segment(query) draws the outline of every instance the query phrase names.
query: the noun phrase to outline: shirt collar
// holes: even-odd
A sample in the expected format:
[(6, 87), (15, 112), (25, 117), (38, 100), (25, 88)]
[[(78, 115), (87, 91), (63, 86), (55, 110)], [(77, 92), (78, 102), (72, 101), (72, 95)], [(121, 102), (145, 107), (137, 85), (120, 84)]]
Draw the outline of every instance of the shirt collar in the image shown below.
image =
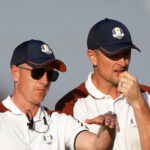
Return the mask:
[[(87, 81), (86, 80), (85, 85), (88, 91), (95, 99), (95, 100), (98, 99), (103, 99), (108, 96), (109, 95), (107, 95), (103, 93), (95, 87), (95, 86), (92, 81), (92, 76), (93, 72), (92, 72), (90, 73), (89, 73)], [(122, 93), (116, 100), (124, 99), (124, 95)]]
[[(10, 96), (9, 96), (4, 100), (2, 101), (3, 105), (8, 109), (10, 110), (12, 114), (17, 115), (23, 115), (21, 114), (25, 115), (13, 102)], [(36, 120), (40, 120), (44, 115), (48, 120), (48, 115), (44, 109), (43, 106), (40, 105), (40, 107), (37, 113), (34, 117), (35, 122)]]
[(3, 101), (2, 102), (3, 104), (7, 109), (11, 110), (12, 113), (16, 115), (20, 115), (24, 113), (22, 112), (21, 112), (19, 108), (14, 104), (10, 96), (9, 96)]
[(91, 72), (88, 76), (88, 78), (86, 82), (85, 81), (85, 85), (88, 91), (94, 98), (99, 99), (104, 98), (106, 95), (99, 91), (95, 86), (92, 81), (92, 77), (91, 79), (93, 72)]
[(40, 107), (37, 113), (34, 118), (35, 121), (41, 120), (45, 115), (47, 122), (49, 120), (49, 116), (42, 105), (40, 105)]

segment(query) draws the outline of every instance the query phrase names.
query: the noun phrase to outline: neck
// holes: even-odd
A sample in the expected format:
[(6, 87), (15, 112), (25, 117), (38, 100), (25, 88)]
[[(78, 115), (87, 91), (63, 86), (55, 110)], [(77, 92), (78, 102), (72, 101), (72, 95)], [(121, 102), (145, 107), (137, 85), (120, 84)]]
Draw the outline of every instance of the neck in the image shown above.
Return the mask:
[(40, 104), (32, 104), (26, 100), (25, 101), (22, 97), (15, 94), (13, 94), (13, 96), (11, 98), (13, 102), (22, 112), (26, 114), (27, 111), (30, 111), (31, 112), (33, 117), (35, 116), (38, 111)]

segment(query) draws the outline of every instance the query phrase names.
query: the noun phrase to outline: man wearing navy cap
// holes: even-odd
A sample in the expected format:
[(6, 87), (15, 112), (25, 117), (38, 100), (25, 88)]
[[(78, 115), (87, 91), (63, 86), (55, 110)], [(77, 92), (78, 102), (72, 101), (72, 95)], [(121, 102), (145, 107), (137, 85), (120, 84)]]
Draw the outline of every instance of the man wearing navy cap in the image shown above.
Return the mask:
[(97, 136), (94, 134), (88, 131), (86, 127), (82, 126), (79, 121), (75, 120), (70, 116), (56, 112), (50, 111), (44, 107), (40, 104), (48, 92), (51, 83), (57, 80), (59, 74), (58, 71), (65, 72), (66, 68), (65, 64), (61, 61), (55, 58), (54, 54), (52, 50), (47, 44), (42, 41), (36, 40), (30, 40), (23, 43), (16, 47), (12, 56), (10, 64), (11, 68), (12, 77), (14, 81), (14, 90), (12, 95), (8, 97), (0, 103), (0, 150), (66, 150), (97, 150), (106, 150), (112, 147), (115, 135), (115, 129), (119, 132), (119, 127), (116, 120), (114, 115), (108, 113), (92, 119), (87, 120), (88, 123), (95, 123), (103, 125), (103, 130), (100, 130)]
[(148, 92), (150, 92), (150, 88), (143, 85), (139, 85), (138, 80), (131, 74), (128, 71), (131, 55), (131, 50), (135, 49), (140, 52), (139, 48), (133, 44), (129, 31), (125, 25), (118, 21), (107, 18), (99, 22), (94, 25), (89, 32), (87, 42), (88, 49), (87, 54), (93, 66), (93, 72), (89, 74), (87, 81), (82, 83), (82, 84), (67, 94), (56, 104), (55, 109), (65, 112), (66, 114), (70, 114), (81, 121), (87, 125), (90, 131), (94, 133), (98, 131), (99, 126), (94, 124), (90, 125), (86, 124), (85, 120), (87, 118), (92, 118), (104, 113), (109, 112), (117, 114), (117, 117), (120, 128), (120, 132), (116, 136), (113, 149), (116, 150), (150, 150), (150, 141), (149, 143), (150, 136), (150, 96)]

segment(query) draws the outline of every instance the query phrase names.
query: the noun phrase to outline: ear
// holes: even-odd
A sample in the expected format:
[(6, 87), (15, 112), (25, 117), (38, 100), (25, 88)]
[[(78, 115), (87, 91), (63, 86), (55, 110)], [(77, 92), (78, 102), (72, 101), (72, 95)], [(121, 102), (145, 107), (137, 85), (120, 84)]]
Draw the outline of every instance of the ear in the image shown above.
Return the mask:
[(97, 65), (97, 56), (94, 50), (92, 50), (88, 49), (87, 52), (87, 54), (90, 60), (94, 67), (95, 66)]
[(11, 70), (12, 77), (15, 82), (17, 82), (19, 79), (19, 67), (18, 67), (14, 65), (12, 65)]

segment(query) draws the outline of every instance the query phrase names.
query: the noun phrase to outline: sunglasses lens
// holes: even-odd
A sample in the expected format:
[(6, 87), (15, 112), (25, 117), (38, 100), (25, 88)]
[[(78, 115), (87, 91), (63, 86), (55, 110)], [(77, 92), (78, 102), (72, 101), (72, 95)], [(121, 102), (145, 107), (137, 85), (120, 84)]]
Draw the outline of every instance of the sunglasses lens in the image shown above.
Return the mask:
[(31, 74), (32, 78), (38, 80), (39, 79), (44, 75), (45, 71), (43, 68), (34, 68), (33, 70), (32, 68)]
[(54, 81), (52, 82), (56, 81), (59, 75), (59, 72), (58, 72), (54, 70), (49, 70), (48, 72), (47, 70), (47, 75), (48, 81)]

